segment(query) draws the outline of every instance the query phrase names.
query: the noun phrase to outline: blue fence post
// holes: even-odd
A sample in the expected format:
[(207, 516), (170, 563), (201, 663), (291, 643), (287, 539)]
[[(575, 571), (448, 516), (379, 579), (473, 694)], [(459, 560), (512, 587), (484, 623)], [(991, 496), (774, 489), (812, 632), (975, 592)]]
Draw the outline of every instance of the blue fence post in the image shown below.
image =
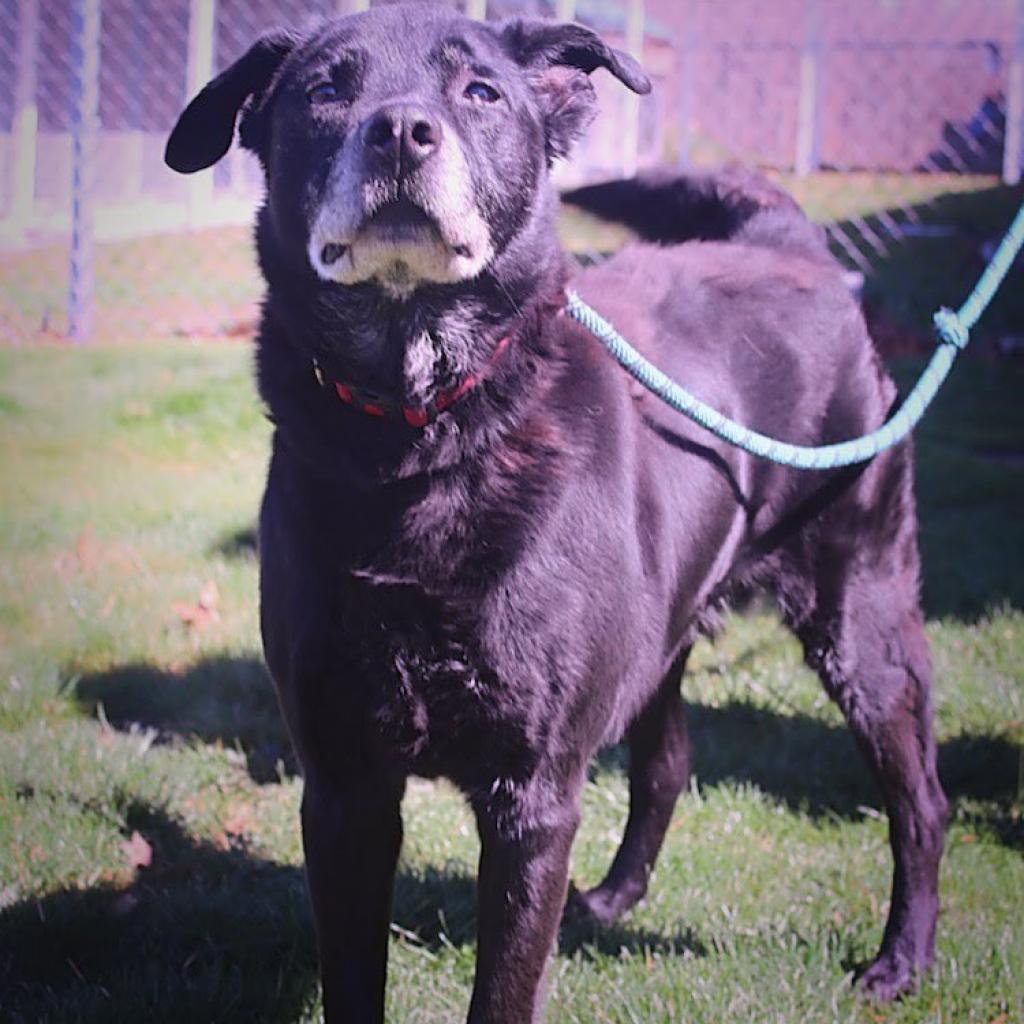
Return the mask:
[(100, 0), (74, 0), (72, 62), (74, 73), (74, 97), (71, 128), (72, 144), (72, 195), (68, 311), (68, 332), (71, 339), (80, 342), (89, 340), (92, 330), (95, 284), (95, 220), (94, 201), (97, 139), (99, 126)]

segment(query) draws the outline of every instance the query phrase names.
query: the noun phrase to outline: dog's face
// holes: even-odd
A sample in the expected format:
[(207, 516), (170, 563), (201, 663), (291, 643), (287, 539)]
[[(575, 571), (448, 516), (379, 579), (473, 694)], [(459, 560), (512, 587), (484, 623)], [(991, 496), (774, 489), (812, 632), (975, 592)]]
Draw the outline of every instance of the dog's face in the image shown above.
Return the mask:
[(603, 66), (637, 93), (650, 90), (646, 76), (629, 56), (614, 51), (584, 27), (547, 22), (477, 23), (437, 4), (394, 4), (335, 21), (308, 35), (270, 32), (196, 97), (180, 118), (167, 146), (167, 162), (184, 173), (212, 165), (230, 146), (237, 112), (244, 107), (239, 140), (258, 154), (267, 175), (267, 212), (279, 247), (325, 284), (373, 284), (392, 297), (405, 298), (421, 285), (465, 282), (485, 272), (524, 224), (546, 181), (549, 162), (565, 153), (592, 116), (595, 95), (588, 74)]

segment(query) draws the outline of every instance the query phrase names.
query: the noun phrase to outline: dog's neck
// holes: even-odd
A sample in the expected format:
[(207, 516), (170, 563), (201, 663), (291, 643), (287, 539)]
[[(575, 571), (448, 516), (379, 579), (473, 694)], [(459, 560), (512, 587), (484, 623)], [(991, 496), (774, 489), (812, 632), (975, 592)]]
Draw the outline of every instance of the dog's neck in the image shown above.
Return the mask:
[(501, 339), (515, 334), (524, 309), (530, 307), (539, 287), (524, 287), (510, 294), (477, 281), (473, 288), (434, 287), (418, 290), (405, 299), (396, 299), (372, 285), (347, 290), (345, 297), (323, 294), (314, 299), (313, 331), (306, 317), (281, 316), (302, 356), (318, 363), (327, 382), (339, 381), (386, 398), (398, 406), (427, 407), (442, 393), (449, 391), (484, 368)]
[(421, 284), (399, 294), (385, 282), (371, 281), (344, 287), (320, 281), (307, 264), (304, 248), (283, 244), (268, 208), (261, 210), (257, 233), (262, 271), (270, 284), (267, 311), (286, 334), (297, 357), (309, 368), (315, 360), (328, 380), (346, 381), (388, 398), (400, 406), (422, 407), (484, 366), (501, 337), (512, 335), (531, 308), (563, 289), (567, 278), (565, 257), (556, 241), (554, 227), (557, 198), (549, 186), (541, 186), (523, 210), (523, 221), (513, 235), (499, 244), (497, 255), (479, 277), (454, 284)]
[[(369, 489), (421, 473), (450, 468), (495, 445), (529, 415), (529, 408), (538, 400), (537, 385), (545, 362), (560, 358), (553, 318), (563, 306), (569, 265), (554, 236), (555, 195), (544, 189), (524, 212), (524, 223), (478, 278), (452, 285), (423, 285), (401, 299), (372, 282), (347, 287), (324, 285), (274, 240), (266, 210), (261, 216), (258, 234), (262, 270), (270, 284), (259, 338), (258, 365), (261, 392), (288, 446), (319, 475)], [(314, 359), (325, 381), (351, 382), (401, 405), (420, 409), (470, 375), (477, 375), (491, 363), (499, 341), (511, 337), (486, 386), (476, 389), (422, 430), (369, 417), (342, 402), (331, 388), (319, 386), (314, 373)]]
[[(573, 446), (546, 410), (564, 364), (564, 278), (560, 275), (529, 296), (514, 319), (515, 331), (485, 385), (475, 389), (421, 429), (369, 416), (338, 400), (331, 388), (318, 385), (310, 366), (295, 356), (270, 308), (265, 309), (258, 359), (260, 389), (277, 426), (274, 458), (290, 489), (319, 504), (327, 516), (357, 518), (363, 525), (357, 534), (337, 542), (346, 552), (338, 556), (376, 584), (392, 583), (452, 592), (475, 588), (498, 573), (517, 548), (521, 531), (520, 510), (539, 507), (565, 476), (558, 468)], [(492, 533), (499, 533), (509, 542), (499, 550), (494, 547)]]
[[(376, 305), (369, 296), (347, 296), (346, 308), (336, 321), (339, 311), (306, 306), (302, 320), (319, 332), (298, 339), (287, 309), (282, 310), (278, 290), (265, 307), (258, 348), (259, 387), (272, 417), (295, 452), (327, 478), (347, 478), (361, 488), (455, 465), (485, 447), (499, 444), (502, 436), (529, 415), (530, 406), (539, 399), (536, 384), (543, 363), (560, 356), (553, 348), (552, 320), (563, 307), (567, 272), (560, 256), (558, 264), (530, 288), (518, 289), (509, 298), (503, 289), (476, 282), (474, 295), (435, 307), (431, 302)], [(330, 387), (317, 382), (312, 359), (318, 358), (324, 383), (350, 379), (403, 399), (401, 404), (424, 405), (454, 381), (489, 368), (487, 387), (476, 388), (421, 431), (367, 416), (344, 404)], [(339, 323), (345, 331), (344, 358), (332, 357)], [(494, 359), (496, 345), (504, 337), (510, 338), (499, 358)], [(487, 406), (474, 416), (466, 407), (483, 402)], [(439, 342), (449, 346), (439, 355)], [(326, 359), (312, 354), (326, 350)], [(383, 351), (389, 359), (374, 358)]]

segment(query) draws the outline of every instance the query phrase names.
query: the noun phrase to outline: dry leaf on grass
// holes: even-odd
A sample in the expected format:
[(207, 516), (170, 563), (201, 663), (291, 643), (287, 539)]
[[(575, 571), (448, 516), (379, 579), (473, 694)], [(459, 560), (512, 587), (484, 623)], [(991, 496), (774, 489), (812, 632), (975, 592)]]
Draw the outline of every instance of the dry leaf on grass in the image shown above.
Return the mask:
[(253, 808), (246, 805), (240, 805), (232, 810), (224, 821), (223, 830), (229, 835), (241, 836), (252, 830), (254, 822)]
[(133, 831), (130, 838), (121, 842), (119, 846), (125, 855), (129, 865), (133, 868), (149, 867), (152, 861), (152, 847), (138, 831)]
[(208, 611), (213, 612), (219, 602), (219, 591), (215, 580), (211, 579), (203, 587), (200, 592), (199, 601), (200, 606)]
[(92, 523), (88, 523), (80, 532), (76, 541), (76, 554), (80, 568), (86, 570), (92, 568), (96, 561), (97, 549), (93, 535), (94, 527)]
[(201, 589), (197, 602), (176, 601), (172, 605), (172, 609), (186, 627), (202, 630), (212, 623), (218, 622), (220, 618), (217, 608), (219, 601), (219, 592), (216, 582), (211, 579)]

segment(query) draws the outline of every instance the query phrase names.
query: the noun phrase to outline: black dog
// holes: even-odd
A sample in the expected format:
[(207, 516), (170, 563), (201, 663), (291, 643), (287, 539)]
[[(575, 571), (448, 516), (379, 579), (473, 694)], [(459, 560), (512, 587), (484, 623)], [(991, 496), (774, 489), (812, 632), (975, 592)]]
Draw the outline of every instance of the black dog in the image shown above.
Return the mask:
[[(582, 27), (545, 21), (476, 24), (440, 6), (389, 5), (304, 34), (269, 33), (205, 89), (182, 114), (166, 149), (169, 165), (186, 173), (211, 165), (227, 151), (241, 109), (240, 142), (260, 155), (268, 186), (256, 236), (267, 289), (258, 347), (258, 382), (277, 429), (260, 527), (262, 622), (266, 655), (305, 775), (302, 825), (329, 1020), (381, 1020), (392, 884), (401, 838), (400, 801), (408, 774), (450, 777), (470, 799), (480, 830), (478, 957), (470, 1020), (519, 1024), (538, 1019), (542, 977), (567, 892), (567, 866), (587, 763), (599, 746), (629, 736), (631, 808), (624, 840), (605, 882), (580, 898), (601, 921), (617, 917), (641, 897), (690, 764), (679, 682), (688, 649), (724, 604), (755, 586), (769, 588), (848, 720), (883, 789), (896, 865), (888, 927), (862, 984), (881, 999), (903, 992), (932, 960), (945, 803), (935, 772), (928, 658), (919, 604), (910, 448), (902, 445), (860, 470), (824, 477), (782, 469), (720, 444), (650, 398), (639, 399), (596, 341), (562, 314), (569, 271), (552, 229), (556, 201), (548, 173), (593, 115), (592, 71), (603, 67), (638, 94), (650, 89), (641, 67)], [(703, 234), (720, 240), (667, 247), (635, 246), (580, 278), (578, 289), (656, 363), (719, 409), (766, 433), (806, 445), (839, 440), (879, 425), (895, 398), (860, 317), (814, 228), (770, 188), (717, 179), (633, 187), (634, 217), (665, 211), (651, 235), (665, 241)]]

